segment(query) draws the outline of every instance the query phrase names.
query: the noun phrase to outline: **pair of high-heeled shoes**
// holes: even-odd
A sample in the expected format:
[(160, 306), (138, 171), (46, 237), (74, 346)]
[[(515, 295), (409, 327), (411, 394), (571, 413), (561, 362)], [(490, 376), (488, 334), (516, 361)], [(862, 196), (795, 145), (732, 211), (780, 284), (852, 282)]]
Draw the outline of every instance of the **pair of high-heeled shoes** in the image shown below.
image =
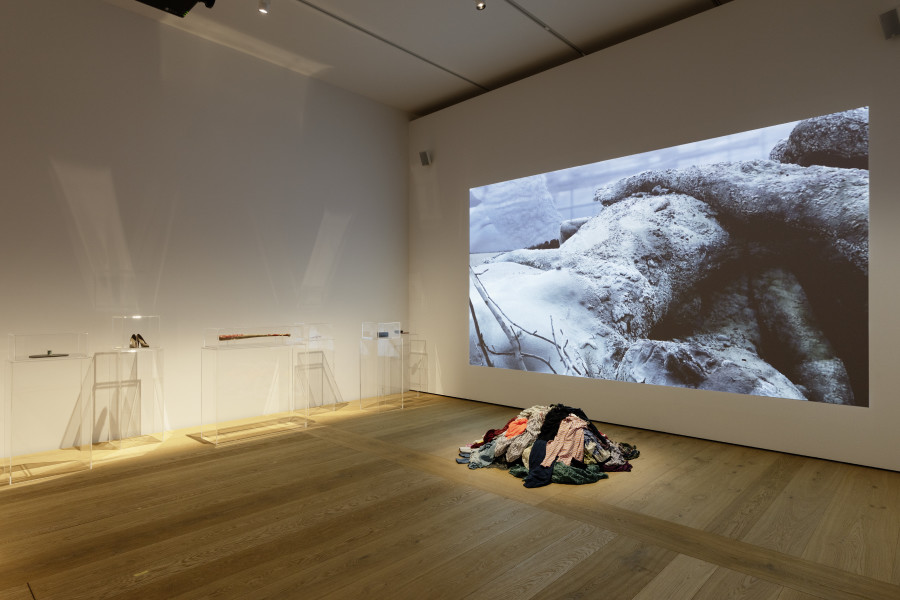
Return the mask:
[(149, 345), (140, 334), (133, 334), (130, 338), (130, 348), (148, 348)]

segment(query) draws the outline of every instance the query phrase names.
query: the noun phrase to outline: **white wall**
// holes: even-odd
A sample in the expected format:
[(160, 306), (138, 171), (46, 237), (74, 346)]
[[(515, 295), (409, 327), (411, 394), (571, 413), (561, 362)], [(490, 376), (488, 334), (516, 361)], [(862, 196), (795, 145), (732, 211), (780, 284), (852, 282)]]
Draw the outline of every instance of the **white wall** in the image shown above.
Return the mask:
[(337, 376), (345, 400), (358, 397), (358, 340), (361, 321), (407, 319), (407, 118), (405, 114), (187, 34), (99, 0), (0, 2), (0, 290), (0, 334), (88, 331), (90, 352), (110, 348), (113, 314), (160, 314), (170, 424), (176, 428), (200, 422), (200, 351), (203, 329), (325, 321), (336, 325)]
[[(897, 344), (900, 322), (896, 307), (900, 288), (900, 241), (898, 237), (900, 164), (900, 39), (883, 40), (878, 15), (896, 6), (896, 0), (739, 0), (413, 122), (410, 128), (411, 207), (410, 212), (410, 313), (412, 330), (427, 336), (432, 362), (430, 388), (433, 392), (519, 407), (558, 401), (579, 407), (598, 420), (879, 467), (900, 470), (900, 386)], [(468, 366), (468, 189), (486, 184), (700, 140), (865, 105), (870, 106), (871, 227), (870, 232), (870, 407), (856, 408), (732, 394), (527, 373)], [(418, 150), (431, 150), (435, 162), (429, 167), (417, 166)]]

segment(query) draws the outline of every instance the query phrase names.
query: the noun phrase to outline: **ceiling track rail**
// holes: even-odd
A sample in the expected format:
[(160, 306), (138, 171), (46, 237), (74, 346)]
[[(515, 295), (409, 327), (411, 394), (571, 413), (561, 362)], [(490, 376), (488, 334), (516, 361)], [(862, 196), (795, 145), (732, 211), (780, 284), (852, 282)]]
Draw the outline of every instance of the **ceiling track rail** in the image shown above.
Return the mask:
[(581, 56), (585, 56), (588, 54), (562, 35), (557, 32), (536, 16), (520, 5), (514, 0), (505, 0), (508, 4), (549, 33), (564, 43)]
[(490, 89), (474, 81), (408, 49), (371, 31), (325, 9), (307, 0), (295, 0), (298, 2), (323, 14), (328, 17), (383, 43), (388, 45), (432, 66), (472, 85), (485, 92), (490, 91)]

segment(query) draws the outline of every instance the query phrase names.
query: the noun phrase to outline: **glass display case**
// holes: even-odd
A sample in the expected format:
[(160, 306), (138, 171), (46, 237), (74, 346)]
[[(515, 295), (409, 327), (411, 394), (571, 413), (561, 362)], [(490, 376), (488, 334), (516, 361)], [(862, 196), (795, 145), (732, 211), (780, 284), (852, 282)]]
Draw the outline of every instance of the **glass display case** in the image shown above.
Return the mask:
[(300, 358), (304, 363), (300, 373), (306, 373), (309, 409), (311, 413), (335, 410), (336, 406), (343, 402), (336, 380), (334, 370), (335, 361), (333, 328), (331, 324), (323, 323), (314, 323), (305, 325), (307, 343), (306, 350)]
[(112, 320), (113, 338), (113, 348), (118, 350), (129, 349), (161, 348), (160, 329), (160, 317), (155, 315), (132, 315), (130, 316), (114, 316)]
[(406, 366), (405, 373), (406, 380), (403, 387), (404, 399), (417, 399), (424, 393), (428, 385), (428, 360), (426, 340), (421, 335), (411, 334), (404, 334), (404, 349), (405, 353), (404, 362)]
[(167, 427), (163, 385), (163, 350), (160, 335), (160, 318), (156, 316), (113, 316), (113, 350), (95, 353), (93, 363), (93, 442), (117, 449), (164, 441)]
[(52, 333), (30, 335), (10, 334), (8, 340), (8, 354), (3, 406), (3, 475), (13, 483), (92, 468), (92, 401), (90, 367), (91, 359), (87, 351), (87, 333)]
[(404, 362), (403, 339), (399, 322), (387, 322), (381, 323), (363, 322), (360, 343), (360, 409), (365, 410), (370, 409), (403, 408), (404, 402)]
[(307, 335), (302, 324), (285, 326), (244, 328), (213, 328), (204, 331), (204, 344), (201, 350), (201, 438), (205, 441), (217, 444), (277, 433), (307, 425), (308, 413), (306, 360), (304, 356), (307, 343)]

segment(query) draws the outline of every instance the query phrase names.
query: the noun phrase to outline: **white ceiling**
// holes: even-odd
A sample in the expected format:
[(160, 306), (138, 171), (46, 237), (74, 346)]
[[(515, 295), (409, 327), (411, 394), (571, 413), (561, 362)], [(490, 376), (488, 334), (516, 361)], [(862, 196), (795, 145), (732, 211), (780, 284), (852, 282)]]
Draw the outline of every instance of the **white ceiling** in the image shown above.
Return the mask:
[(258, 13), (258, 0), (217, 0), (210, 10), (200, 3), (183, 19), (133, 0), (105, 0), (113, 4), (190, 33), (252, 55), (418, 116), (425, 114), (723, 4), (729, 0), (485, 0), (488, 8), (476, 11), (475, 0), (272, 0), (269, 14)]

